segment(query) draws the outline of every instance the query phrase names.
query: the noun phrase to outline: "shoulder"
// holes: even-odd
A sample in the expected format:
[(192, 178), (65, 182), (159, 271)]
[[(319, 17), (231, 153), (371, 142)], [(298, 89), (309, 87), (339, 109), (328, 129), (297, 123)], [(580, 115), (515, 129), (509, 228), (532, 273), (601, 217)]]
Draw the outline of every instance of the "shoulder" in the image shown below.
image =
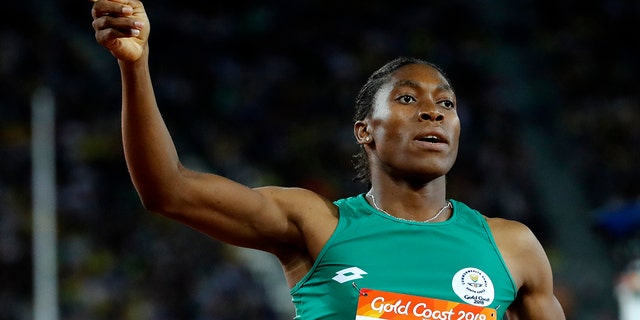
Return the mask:
[(317, 257), (337, 226), (338, 220), (338, 207), (330, 200), (310, 190), (301, 188), (266, 187), (256, 189), (286, 216), (288, 221), (287, 234), (270, 252), (276, 256), (282, 265), (288, 283), (292, 288), (311, 269)]
[(492, 232), (496, 241), (500, 238), (510, 239), (513, 245), (528, 247), (537, 243), (539, 243), (532, 231), (524, 224), (518, 221), (500, 218), (491, 218), (484, 216), (484, 217)]
[(526, 225), (517, 221), (499, 218), (486, 218), (486, 219), (499, 250), (519, 288), (528, 285), (538, 277), (550, 271), (549, 267), (549, 263), (544, 249), (535, 235)]
[(337, 219), (338, 215), (338, 208), (333, 201), (313, 191), (307, 189), (301, 188), (273, 187), (264, 187), (255, 189), (283, 212), (294, 224), (303, 230), (313, 228), (317, 221), (323, 221)]
[(336, 227), (338, 218), (338, 208), (333, 201), (311, 190), (300, 188), (272, 187), (263, 187), (256, 189), (275, 206), (285, 214), (292, 225), (292, 229), (297, 230), (310, 252), (319, 251)]
[(480, 212), (459, 201), (451, 200), (454, 202), (456, 209), (461, 209), (460, 212), (468, 212), (479, 219), (484, 220), (489, 227), (492, 235), (502, 254), (511, 254), (528, 249), (534, 249), (539, 246), (539, 242), (531, 230), (524, 224), (518, 221), (501, 218), (494, 218), (485, 216)]

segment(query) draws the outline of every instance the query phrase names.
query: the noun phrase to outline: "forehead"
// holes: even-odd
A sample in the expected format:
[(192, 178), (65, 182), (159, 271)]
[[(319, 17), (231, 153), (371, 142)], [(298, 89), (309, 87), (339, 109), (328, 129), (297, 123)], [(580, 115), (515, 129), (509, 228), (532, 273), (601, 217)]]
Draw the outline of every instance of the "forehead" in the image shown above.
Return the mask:
[(419, 88), (420, 87), (430, 87), (434, 86), (444, 90), (453, 91), (450, 84), (444, 75), (438, 70), (432, 66), (421, 64), (411, 64), (402, 67), (391, 73), (388, 84), (394, 87), (406, 86)]

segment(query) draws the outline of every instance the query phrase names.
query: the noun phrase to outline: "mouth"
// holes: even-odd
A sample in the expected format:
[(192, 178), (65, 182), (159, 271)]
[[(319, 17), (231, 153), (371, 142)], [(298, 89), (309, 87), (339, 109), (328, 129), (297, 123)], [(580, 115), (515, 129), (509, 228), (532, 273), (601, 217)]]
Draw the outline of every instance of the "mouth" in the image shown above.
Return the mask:
[(418, 139), (420, 141), (434, 143), (438, 143), (442, 141), (438, 138), (439, 137), (433, 135), (429, 135)]
[(446, 144), (448, 143), (445, 137), (439, 133), (435, 133), (431, 132), (433, 133), (422, 134), (416, 137), (416, 140), (423, 142), (425, 142), (435, 144)]
[(415, 142), (419, 149), (429, 151), (443, 152), (449, 149), (449, 142), (446, 135), (440, 130), (433, 130), (425, 131), (418, 134), (414, 139)]

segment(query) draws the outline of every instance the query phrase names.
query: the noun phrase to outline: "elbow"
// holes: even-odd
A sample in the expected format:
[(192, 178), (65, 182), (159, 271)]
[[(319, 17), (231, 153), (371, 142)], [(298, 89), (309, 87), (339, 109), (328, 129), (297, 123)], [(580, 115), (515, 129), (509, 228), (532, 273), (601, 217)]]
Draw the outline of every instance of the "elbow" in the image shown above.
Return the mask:
[(180, 209), (187, 199), (185, 197), (188, 184), (184, 175), (178, 172), (178, 174), (153, 176), (153, 179), (143, 177), (138, 179), (132, 179), (140, 200), (145, 210), (166, 216), (171, 216)]
[(168, 178), (158, 179), (158, 177), (154, 177), (154, 179), (149, 179), (148, 177), (132, 176), (132, 181), (141, 203), (145, 210), (164, 215), (171, 210), (177, 200), (179, 193), (178, 184), (174, 181), (180, 181), (175, 178), (170, 179)]
[(163, 201), (163, 197), (155, 194), (146, 194), (139, 192), (139, 197), (142, 204), (145, 210), (157, 213), (162, 213), (163, 209), (167, 206)]
[(169, 216), (171, 212), (173, 212), (171, 208), (176, 206), (172, 204), (175, 202), (172, 198), (161, 192), (148, 192), (150, 191), (143, 192), (139, 190), (138, 192), (139, 198), (145, 210), (148, 211), (165, 216)]

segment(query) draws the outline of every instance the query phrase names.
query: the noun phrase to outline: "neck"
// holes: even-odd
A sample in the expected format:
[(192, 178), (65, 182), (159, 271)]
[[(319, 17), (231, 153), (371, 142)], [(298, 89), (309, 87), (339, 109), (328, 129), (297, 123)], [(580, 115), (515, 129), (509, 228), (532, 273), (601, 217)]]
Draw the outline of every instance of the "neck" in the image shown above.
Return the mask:
[[(384, 183), (372, 184), (372, 187), (367, 194), (372, 196), (367, 197), (371, 205), (388, 214), (401, 219), (416, 221), (424, 221), (434, 217), (447, 204), (446, 195), (446, 183), (443, 177), (417, 188), (406, 185), (391, 183)], [(447, 207), (435, 221), (441, 221), (449, 216), (450, 211)], [(375, 205), (373, 200), (371, 199), (375, 199)]]

